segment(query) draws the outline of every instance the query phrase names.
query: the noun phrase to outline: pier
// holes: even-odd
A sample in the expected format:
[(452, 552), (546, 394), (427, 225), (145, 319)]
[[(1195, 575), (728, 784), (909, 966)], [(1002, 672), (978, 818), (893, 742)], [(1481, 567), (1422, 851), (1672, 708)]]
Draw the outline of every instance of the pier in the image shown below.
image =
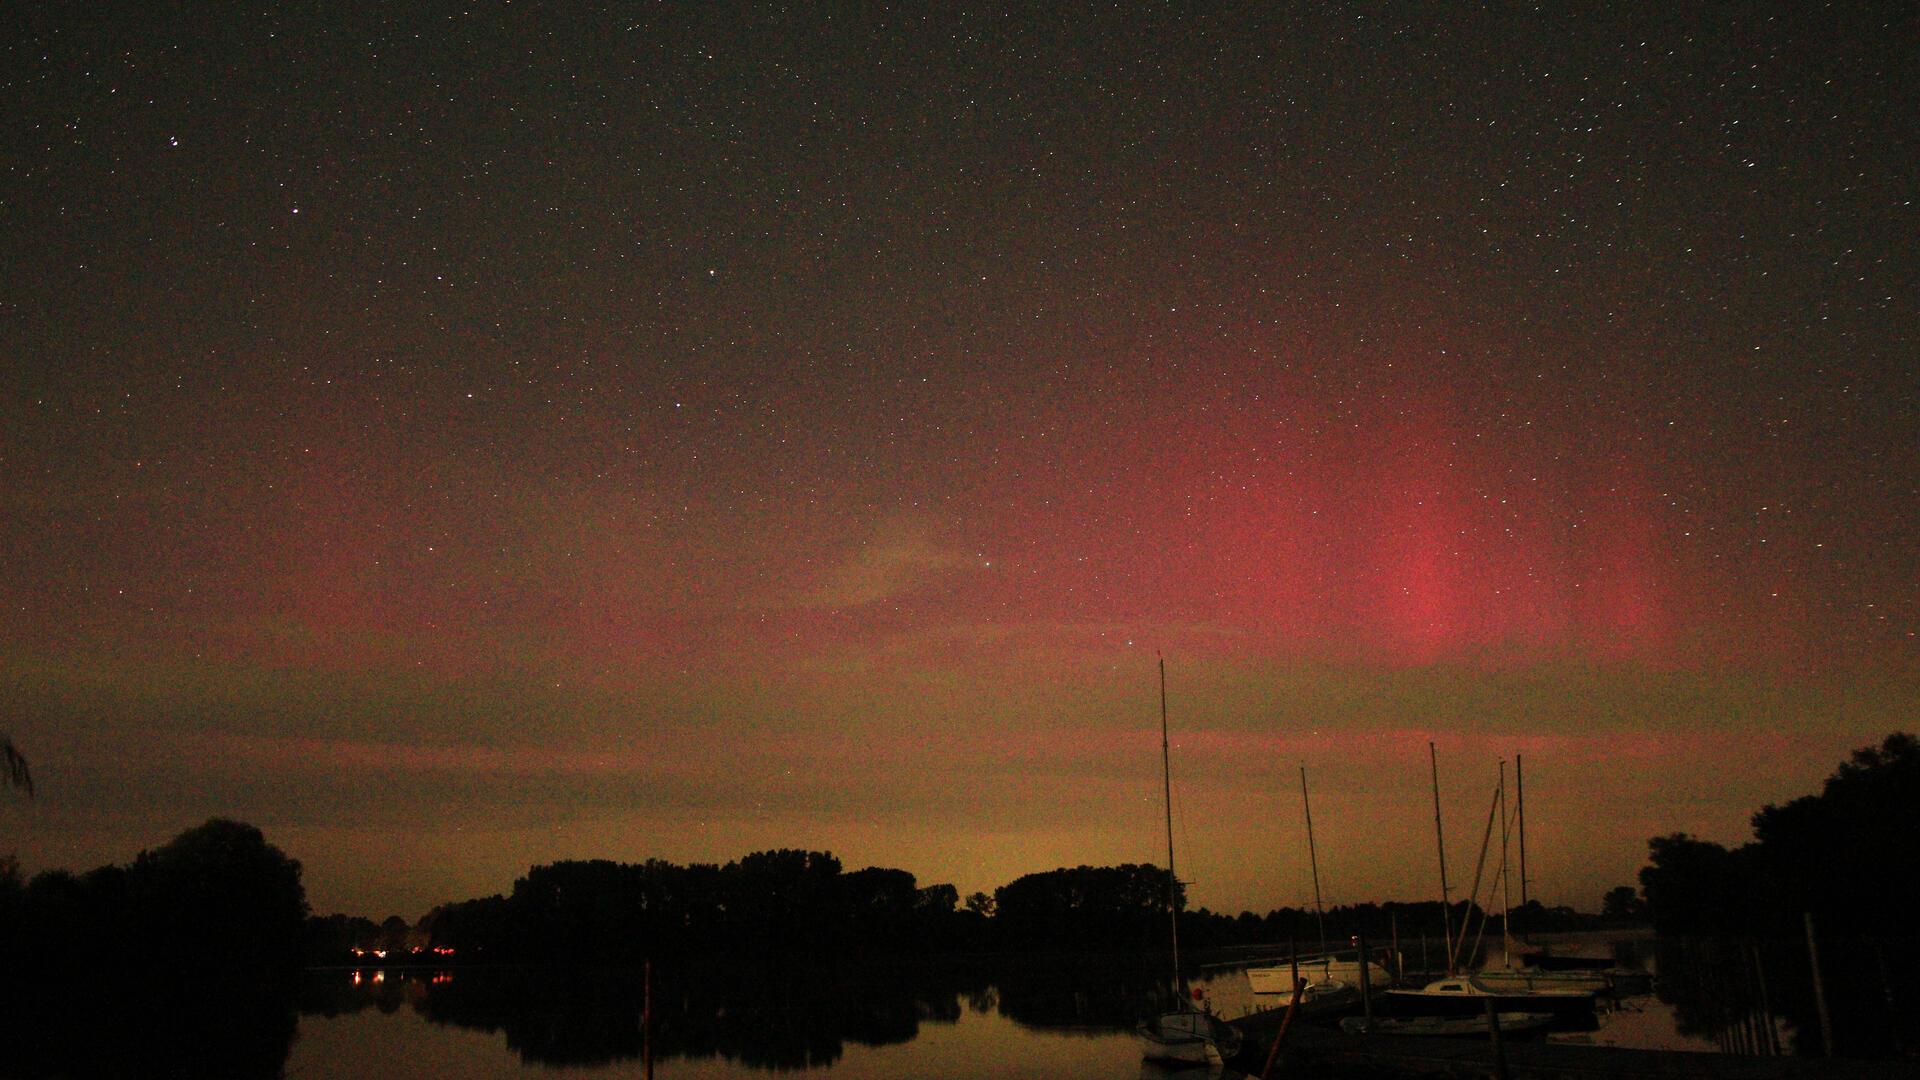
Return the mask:
[[(1750, 1056), (1596, 1046), (1563, 1043), (1505, 1041), (1500, 1048), (1506, 1080), (1864, 1080), (1914, 1080), (1920, 1073), (1912, 1062)], [(1296, 1022), (1287, 1035), (1274, 1076), (1323, 1074), (1405, 1080), (1479, 1080), (1500, 1075), (1492, 1040), (1350, 1034)], [(1257, 1078), (1286, 1011), (1274, 1008), (1234, 1021), (1247, 1037), (1238, 1066)]]

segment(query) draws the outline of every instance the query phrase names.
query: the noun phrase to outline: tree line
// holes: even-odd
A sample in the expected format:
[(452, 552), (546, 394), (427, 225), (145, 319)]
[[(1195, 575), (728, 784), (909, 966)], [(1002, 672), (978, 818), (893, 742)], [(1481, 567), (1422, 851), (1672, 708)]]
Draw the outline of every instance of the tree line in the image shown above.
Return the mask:
[(1656, 929), (1664, 933), (1772, 937), (1800, 935), (1805, 916), (1811, 912), (1825, 932), (1846, 938), (1910, 932), (1920, 904), (1920, 878), (1912, 870), (1920, 851), (1920, 739), (1897, 732), (1878, 745), (1856, 750), (1824, 783), (1822, 792), (1760, 809), (1752, 818), (1753, 840), (1732, 849), (1679, 832), (1649, 840), (1649, 863), (1639, 874), (1645, 904)]
[(1752, 1052), (1769, 1053), (1779, 1041), (1779, 1019), (1799, 1053), (1871, 1057), (1908, 1057), (1920, 1043), (1920, 1023), (1909, 973), (1920, 963), (1920, 939), (1914, 936), (1915, 911), (1920, 911), (1920, 884), (1912, 870), (1920, 848), (1920, 739), (1897, 732), (1876, 745), (1858, 749), (1826, 779), (1820, 792), (1762, 808), (1752, 816), (1753, 839), (1732, 849), (1679, 832), (1649, 840), (1649, 863), (1640, 873), (1642, 901), (1661, 937), (1659, 994), (1674, 1007), (1680, 1030)]
[(0, 1075), (41, 1076), (277, 1076), (298, 1023), (293, 998), (306, 957), (303, 934), (307, 908), (299, 864), (269, 843), (255, 826), (216, 818), (124, 863), (80, 873), (52, 869), (24, 881), (12, 859), (0, 859), (0, 998), (9, 1004), (0, 1011)]
[[(839, 956), (848, 954), (1163, 951), (1169, 943), (1167, 871), (1149, 863), (1061, 868), (1024, 875), (990, 893), (976, 892), (963, 902), (949, 883), (922, 887), (908, 870), (874, 867), (847, 872), (831, 853), (784, 849), (751, 854), (728, 864), (621, 863), (603, 860), (562, 862), (533, 867), (507, 894), (441, 905), (415, 927), (417, 945), (448, 951), (459, 961), (536, 963), (584, 961), (622, 963), (722, 953), (764, 957)], [(1437, 934), (1444, 924), (1439, 901), (1338, 906), (1321, 914), (1297, 907), (1234, 915), (1187, 907), (1184, 888), (1175, 890), (1181, 940), (1191, 948), (1294, 944), (1304, 951), (1346, 944), (1351, 934), (1367, 934), (1384, 946), (1392, 935)], [(1541, 931), (1593, 928), (1599, 917), (1534, 902), (1514, 912), (1515, 925)], [(1449, 906), (1454, 925), (1485, 913), (1464, 901)]]
[(300, 864), (269, 843), (257, 827), (216, 818), (125, 864), (103, 866), (81, 874), (51, 869), (23, 882), (12, 859), (0, 864), (0, 969), (13, 972), (101, 970), (175, 978), (200, 974), (282, 977), (302, 967), (307, 909)]
[[(1032, 952), (1154, 952), (1168, 947), (1167, 874), (1155, 865), (1082, 866), (1032, 873), (963, 901), (952, 884), (921, 885), (910, 871), (879, 866), (849, 871), (829, 852), (789, 849), (756, 852), (724, 864), (582, 860), (536, 865), (506, 893), (440, 905), (414, 923), (395, 915), (380, 922), (342, 914), (308, 917), (300, 866), (249, 824), (216, 818), (133, 860), (79, 874), (53, 869), (24, 882), (11, 862), (0, 862), (0, 958), (12, 972), (101, 966), (136, 976), (208, 973), (277, 978), (305, 964), (433, 963), (626, 964), (720, 954), (763, 959)], [(1323, 913), (1293, 907), (1234, 915), (1187, 907), (1184, 889), (1175, 890), (1182, 942), (1193, 948), (1295, 944), (1305, 953), (1364, 933), (1384, 945), (1392, 934), (1432, 935), (1443, 923), (1439, 902), (1342, 905)], [(1595, 917), (1533, 903), (1514, 912), (1515, 925), (1542, 931), (1591, 927)], [(1480, 910), (1457, 902), (1448, 913), (1455, 926)]]

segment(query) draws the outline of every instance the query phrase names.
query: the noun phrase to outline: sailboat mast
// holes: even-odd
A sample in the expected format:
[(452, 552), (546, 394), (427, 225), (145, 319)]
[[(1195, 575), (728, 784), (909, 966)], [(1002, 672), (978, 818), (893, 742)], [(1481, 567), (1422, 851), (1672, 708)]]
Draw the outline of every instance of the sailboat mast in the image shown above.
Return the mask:
[(1317, 866), (1317, 853), (1315, 845), (1305, 768), (1303, 764), (1300, 768), (1302, 797), (1307, 831), (1314, 892), (1316, 916), (1320, 942), (1320, 952), (1323, 957), (1327, 954), (1327, 941), (1324, 922), (1324, 915)]
[(1171, 787), (1170, 754), (1168, 732), (1165, 664), (1163, 656), (1158, 658), (1159, 669), (1163, 762), (1163, 785), (1167, 847), (1168, 904), (1171, 932), (1173, 987), (1176, 997), (1180, 996), (1180, 977), (1177, 910), (1178, 906), (1178, 881), (1174, 865), (1173, 824), (1171, 810)]
[(1520, 878), (1519, 883), (1522, 910), (1526, 908), (1529, 900), (1528, 890), (1529, 886), (1526, 864), (1526, 845), (1524, 783), (1522, 769), (1522, 756), (1516, 753), (1515, 762), (1516, 796), (1516, 807), (1518, 815), (1518, 841)]
[[(1436, 835), (1436, 842), (1438, 853), (1442, 895), (1443, 939), (1449, 959), (1449, 972), (1451, 974), (1453, 942), (1449, 907), (1450, 893), (1447, 878), (1441, 820), (1440, 799), (1437, 775), (1437, 753), (1434, 742), (1429, 742)], [(1463, 938), (1465, 929), (1463, 925)]]
[(1511, 877), (1509, 857), (1509, 821), (1506, 803), (1506, 764), (1503, 758), (1500, 764), (1500, 782), (1499, 795), (1502, 841), (1500, 873), (1503, 909), (1502, 929), (1503, 935), (1503, 966), (1511, 970), (1513, 941), (1510, 925), (1512, 905), (1511, 900)]

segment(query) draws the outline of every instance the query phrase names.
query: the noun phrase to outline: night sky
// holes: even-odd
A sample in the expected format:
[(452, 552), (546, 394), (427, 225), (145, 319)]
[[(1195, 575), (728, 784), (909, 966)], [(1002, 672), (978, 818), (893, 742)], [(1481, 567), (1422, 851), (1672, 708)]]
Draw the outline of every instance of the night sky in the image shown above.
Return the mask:
[(1229, 911), (1311, 903), (1296, 769), (1307, 766), (1327, 901), (1436, 897), (1427, 742), (1437, 742), (1455, 877), (1471, 864), (1501, 758), (1524, 755), (1533, 895), (1589, 910), (1642, 864), (1647, 837), (1681, 830), (1738, 843), (1756, 807), (1812, 791), (1850, 749), (1920, 724), (1920, 431), (1915, 208), (1920, 20), (1911, 4), (1849, 4), (1769, 17), (1765, 5), (1433, 6), (981, 15), (914, 9), (475, 5), (29, 6), (4, 16), (0, 177), (0, 725), (32, 763), (39, 795), (0, 806), (0, 843), (29, 871), (123, 861), (216, 814), (252, 822), (303, 864), (313, 907), (381, 916), (508, 889), (530, 864), (571, 857), (723, 861), (766, 847), (812, 847), (973, 891), (1061, 865), (1162, 861), (1156, 652), (1167, 657), (1181, 865), (1195, 903)]

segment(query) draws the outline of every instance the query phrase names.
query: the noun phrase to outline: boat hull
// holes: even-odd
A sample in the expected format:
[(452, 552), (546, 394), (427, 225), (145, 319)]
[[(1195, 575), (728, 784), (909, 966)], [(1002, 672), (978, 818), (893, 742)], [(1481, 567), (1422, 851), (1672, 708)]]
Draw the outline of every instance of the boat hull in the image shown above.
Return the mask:
[[(1430, 1016), (1365, 1018), (1349, 1017), (1342, 1020), (1340, 1026), (1344, 1032), (1433, 1037), (1485, 1037), (1490, 1032), (1484, 1012), (1476, 1016)], [(1550, 1013), (1502, 1011), (1498, 1015), (1502, 1035), (1515, 1035), (1544, 1030), (1553, 1024), (1555, 1017)]]
[(1210, 1013), (1184, 1010), (1166, 1013), (1141, 1023), (1137, 1031), (1144, 1060), (1170, 1065), (1217, 1065), (1239, 1053), (1241, 1038), (1239, 1030)]
[(1143, 1061), (1170, 1066), (1218, 1066), (1224, 1062), (1218, 1047), (1204, 1039), (1194, 1038), (1171, 1038), (1141, 1031), (1139, 1035)]
[[(1328, 983), (1346, 983), (1357, 987), (1360, 982), (1360, 963), (1356, 960), (1342, 960), (1320, 957), (1299, 962), (1299, 975), (1311, 986)], [(1251, 990), (1256, 994), (1290, 994), (1292, 989), (1293, 966), (1290, 964), (1246, 969)], [(1390, 985), (1393, 977), (1382, 964), (1370, 962), (1366, 966), (1371, 985), (1376, 988)]]
[(1499, 1012), (1547, 1013), (1555, 1017), (1557, 1027), (1589, 1029), (1597, 1023), (1595, 997), (1592, 993), (1562, 988), (1524, 992), (1503, 992), (1486, 985), (1474, 977), (1457, 977), (1437, 981), (1421, 989), (1396, 989), (1386, 991), (1382, 998), (1384, 1006), (1392, 1015), (1400, 1017), (1484, 1015), (1489, 1003)]
[(1571, 971), (1533, 971), (1516, 969), (1480, 971), (1471, 980), (1483, 990), (1509, 994), (1532, 994), (1542, 992), (1579, 992), (1591, 995), (1609, 993), (1612, 989), (1612, 982), (1604, 973)]

